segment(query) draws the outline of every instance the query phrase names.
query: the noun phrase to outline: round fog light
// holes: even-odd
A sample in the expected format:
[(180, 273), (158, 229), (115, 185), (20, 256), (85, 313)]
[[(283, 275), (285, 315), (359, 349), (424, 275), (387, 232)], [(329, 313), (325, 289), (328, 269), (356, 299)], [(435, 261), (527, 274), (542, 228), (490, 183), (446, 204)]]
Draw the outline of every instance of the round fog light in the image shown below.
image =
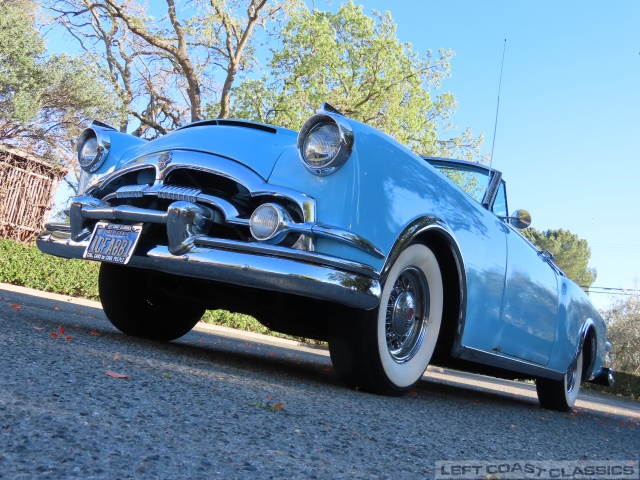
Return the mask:
[(271, 204), (264, 204), (256, 209), (251, 216), (249, 224), (251, 233), (254, 238), (260, 241), (270, 240), (278, 234), (284, 226), (283, 223), (283, 219), (278, 208)]

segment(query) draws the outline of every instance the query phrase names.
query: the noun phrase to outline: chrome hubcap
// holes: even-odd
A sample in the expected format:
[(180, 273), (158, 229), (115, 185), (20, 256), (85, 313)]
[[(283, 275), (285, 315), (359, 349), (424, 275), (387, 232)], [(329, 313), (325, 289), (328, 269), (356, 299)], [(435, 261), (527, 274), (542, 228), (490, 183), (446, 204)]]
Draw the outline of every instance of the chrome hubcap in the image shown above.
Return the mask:
[(407, 362), (417, 353), (424, 339), (428, 323), (429, 299), (427, 282), (422, 272), (414, 267), (408, 267), (399, 275), (394, 284), (387, 304), (386, 321), (385, 328), (387, 347), (392, 358), (399, 363)]

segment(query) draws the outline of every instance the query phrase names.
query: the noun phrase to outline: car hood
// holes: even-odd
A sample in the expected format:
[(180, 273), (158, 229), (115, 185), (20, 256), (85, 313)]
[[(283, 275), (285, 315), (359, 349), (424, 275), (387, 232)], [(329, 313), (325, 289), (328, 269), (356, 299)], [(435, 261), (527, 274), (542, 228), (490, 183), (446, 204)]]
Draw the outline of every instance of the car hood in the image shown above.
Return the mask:
[(240, 163), (253, 170), (265, 180), (269, 177), (277, 160), (285, 149), (297, 143), (297, 133), (287, 129), (252, 122), (232, 120), (212, 120), (195, 123), (148, 142), (129, 153), (128, 158), (132, 153), (137, 158), (173, 150), (190, 150), (208, 153), (231, 159)]

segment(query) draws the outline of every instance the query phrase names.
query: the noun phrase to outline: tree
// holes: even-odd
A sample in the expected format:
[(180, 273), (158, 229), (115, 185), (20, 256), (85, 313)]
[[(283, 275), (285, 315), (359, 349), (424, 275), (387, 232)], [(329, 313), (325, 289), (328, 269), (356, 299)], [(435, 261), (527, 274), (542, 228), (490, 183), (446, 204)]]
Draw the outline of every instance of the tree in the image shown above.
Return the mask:
[(453, 51), (441, 49), (436, 56), (429, 50), (423, 57), (414, 52), (409, 43), (401, 43), (396, 36), (396, 27), (389, 12), (382, 14), (374, 11), (371, 17), (363, 13), (363, 8), (350, 2), (341, 6), (337, 13), (301, 9), (296, 12), (280, 34), (281, 48), (274, 51), (270, 63), (270, 74), (260, 79), (248, 79), (234, 89), (235, 101), (232, 107), (233, 116), (299, 129), (303, 122), (325, 101), (340, 109), (347, 116), (366, 123), (387, 133), (418, 153), (454, 157), (458, 152), (470, 158), (477, 154), (482, 138), (474, 138), (468, 129), (460, 137), (443, 141), (439, 136), (451, 127), (449, 119), (456, 106), (454, 94), (444, 92), (432, 98), (432, 91), (437, 89), (448, 74)]
[(640, 292), (638, 282), (636, 281), (633, 291), (625, 298), (616, 302), (603, 313), (608, 326), (608, 338), (612, 345), (610, 356), (616, 370), (628, 372), (640, 372)]
[(551, 229), (541, 232), (533, 228), (528, 228), (522, 231), (523, 235), (533, 243), (541, 250), (549, 250), (554, 256), (554, 261), (567, 275), (571, 279), (586, 290), (594, 283), (597, 276), (597, 271), (592, 268), (588, 268), (588, 263), (591, 255), (591, 251), (586, 240), (580, 238), (576, 235), (567, 230), (559, 229), (555, 230)]
[(4, 0), (0, 5), (0, 142), (11, 144), (59, 163), (68, 164), (74, 156), (72, 142), (89, 118), (101, 116), (107, 120), (112, 119), (113, 105), (117, 105), (117, 99), (108, 94), (99, 72), (91, 63), (64, 55), (46, 56), (44, 43), (35, 27), (36, 2), (29, 0)]
[[(46, 0), (47, 7), (87, 53), (111, 72), (109, 79), (125, 104), (128, 115), (140, 122), (133, 134), (153, 137), (165, 133), (186, 123), (203, 119), (203, 105), (208, 105), (217, 117), (228, 117), (231, 89), (239, 72), (254, 68), (255, 30), (260, 27), (266, 29), (269, 21), (279, 22), (301, 0), (167, 0), (149, 5), (134, 0), (123, 2), (112, 0)], [(129, 122), (127, 118), (120, 125), (120, 131), (129, 131)]]

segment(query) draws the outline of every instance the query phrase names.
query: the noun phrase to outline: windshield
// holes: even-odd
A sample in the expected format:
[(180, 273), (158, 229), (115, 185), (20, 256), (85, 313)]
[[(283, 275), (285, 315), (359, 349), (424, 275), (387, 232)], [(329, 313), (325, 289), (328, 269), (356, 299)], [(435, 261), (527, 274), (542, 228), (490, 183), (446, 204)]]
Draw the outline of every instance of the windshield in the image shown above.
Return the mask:
[(433, 166), (462, 188), (467, 193), (481, 204), (488, 185), (488, 171), (460, 164), (450, 164), (432, 163)]

